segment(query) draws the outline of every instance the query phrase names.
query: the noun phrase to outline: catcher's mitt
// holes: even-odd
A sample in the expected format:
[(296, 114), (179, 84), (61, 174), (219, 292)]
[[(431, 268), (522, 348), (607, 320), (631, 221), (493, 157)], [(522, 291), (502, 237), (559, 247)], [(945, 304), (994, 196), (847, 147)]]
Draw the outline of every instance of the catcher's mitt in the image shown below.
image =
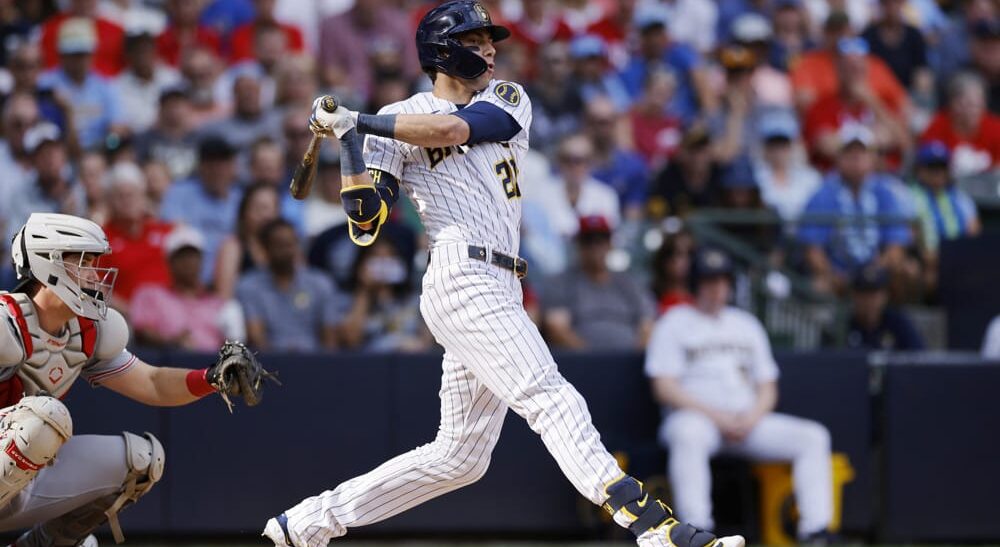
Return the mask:
[(242, 343), (235, 341), (226, 341), (220, 349), (218, 361), (207, 369), (206, 379), (220, 394), (232, 413), (233, 405), (230, 396), (241, 396), (247, 406), (254, 406), (261, 402), (264, 379), (268, 378), (280, 385), (276, 375), (264, 369), (253, 353)]

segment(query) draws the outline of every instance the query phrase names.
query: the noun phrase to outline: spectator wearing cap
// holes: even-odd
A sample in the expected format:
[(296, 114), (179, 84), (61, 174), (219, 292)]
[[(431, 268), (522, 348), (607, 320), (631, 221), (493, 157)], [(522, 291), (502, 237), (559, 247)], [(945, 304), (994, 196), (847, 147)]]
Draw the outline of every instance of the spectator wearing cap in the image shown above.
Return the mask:
[(135, 140), (137, 154), (141, 162), (155, 161), (160, 162), (167, 167), (171, 180), (182, 180), (190, 177), (196, 166), (198, 155), (198, 140), (194, 125), (194, 111), (187, 89), (183, 87), (171, 87), (162, 91), (158, 100), (157, 120), (149, 129), (137, 135)]
[(920, 350), (925, 348), (924, 340), (908, 317), (900, 311), (888, 306), (889, 294), (889, 273), (883, 268), (873, 264), (860, 269), (855, 275), (851, 284), (851, 296), (852, 308), (845, 342), (847, 347), (877, 350)]
[(650, 198), (647, 205), (649, 214), (655, 218), (662, 218), (668, 216), (684, 216), (698, 208), (715, 207), (721, 205), (721, 186), (724, 169), (714, 158), (709, 133), (703, 125), (695, 124), (688, 128), (682, 138), (679, 150), (672, 161), (654, 177), (650, 190)]
[[(751, 85), (754, 92), (753, 103), (756, 108), (790, 109), (794, 106), (793, 92), (788, 74), (767, 63), (771, 51), (774, 32), (771, 24), (765, 16), (755, 13), (747, 13), (735, 19), (732, 26), (732, 34), (735, 45), (745, 47), (751, 54), (752, 63), (749, 68), (751, 75)], [(723, 66), (729, 69), (723, 56)]]
[(813, 163), (822, 170), (832, 167), (840, 146), (838, 132), (845, 125), (866, 125), (875, 134), (875, 149), (888, 153), (886, 160), (890, 167), (899, 167), (901, 154), (906, 152), (912, 143), (906, 120), (908, 103), (889, 103), (871, 86), (867, 43), (862, 38), (846, 38), (839, 41), (837, 62), (838, 86), (836, 93), (817, 99), (808, 110), (805, 117), (805, 134)]
[(231, 116), (203, 129), (207, 133), (225, 137), (237, 150), (248, 150), (254, 141), (264, 137), (279, 139), (281, 132), (281, 113), (275, 110), (265, 109), (262, 97), (263, 77), (253, 69), (239, 72), (233, 81), (233, 112)]
[[(799, 239), (805, 247), (806, 265), (813, 278), (815, 288), (820, 291), (842, 293), (847, 288), (851, 274), (867, 263), (876, 262), (895, 274), (904, 268), (905, 248), (912, 243), (911, 233), (903, 217), (908, 213), (906, 204), (900, 203), (897, 193), (891, 188), (895, 181), (889, 177), (875, 172), (874, 136), (865, 126), (846, 126), (840, 131), (841, 147), (837, 160), (837, 170), (829, 175), (807, 204), (798, 234)], [(821, 218), (810, 219), (810, 214)]]
[(662, 6), (651, 4), (636, 9), (633, 23), (639, 37), (637, 50), (627, 65), (622, 69), (621, 78), (630, 95), (635, 98), (641, 94), (643, 84), (649, 71), (666, 67), (677, 76), (678, 86), (670, 107), (672, 111), (686, 121), (693, 119), (700, 111), (713, 112), (717, 102), (706, 70), (698, 53), (688, 46), (671, 40), (668, 30), (669, 21), (667, 12)]
[(276, 0), (253, 0), (255, 19), (236, 28), (229, 37), (230, 43), (230, 62), (235, 63), (254, 59), (257, 55), (257, 47), (259, 34), (262, 30), (272, 28), (278, 29), (284, 36), (286, 50), (290, 53), (302, 53), (305, 49), (303, 34), (299, 28), (289, 23), (277, 20), (274, 11)]
[(235, 232), (226, 236), (220, 246), (214, 272), (212, 285), (217, 294), (225, 298), (231, 297), (234, 293), (239, 277), (256, 268), (266, 268), (266, 254), (259, 236), (263, 226), (280, 217), (280, 201), (278, 190), (271, 184), (259, 182), (247, 187), (239, 202)]
[(340, 326), (346, 314), (346, 299), (338, 297), (330, 280), (325, 274), (302, 263), (299, 239), (292, 225), (280, 218), (266, 224), (261, 228), (259, 237), (264, 246), (266, 268), (252, 270), (240, 278), (236, 293), (246, 315), (248, 340), (253, 347), (263, 350), (309, 352), (336, 348)]
[(612, 70), (607, 57), (607, 48), (602, 38), (595, 35), (585, 35), (574, 38), (570, 43), (569, 48), (570, 57), (573, 63), (573, 76), (582, 98), (585, 103), (601, 96), (606, 96), (612, 101), (619, 112), (623, 112), (627, 110), (631, 102), (631, 98), (621, 81)]
[(43, 75), (39, 81), (40, 85), (71, 99), (73, 120), (80, 146), (87, 150), (101, 146), (107, 137), (124, 135), (128, 131), (121, 103), (121, 98), (112, 83), (92, 70), (97, 40), (94, 21), (83, 17), (68, 18), (60, 24), (58, 36), (59, 68)]
[(652, 261), (652, 288), (657, 304), (657, 316), (661, 316), (674, 306), (694, 303), (690, 290), (690, 274), (692, 258), (694, 254), (694, 241), (689, 232), (683, 231), (678, 231), (665, 236)]
[(779, 112), (760, 118), (758, 125), (759, 152), (754, 157), (754, 168), (763, 203), (776, 212), (786, 222), (792, 222), (798, 219), (809, 200), (821, 185), (821, 176), (805, 159), (801, 144), (798, 124), (792, 112)]
[(182, 54), (197, 47), (203, 48), (217, 55), (222, 55), (222, 41), (215, 29), (210, 26), (200, 23), (199, 17), (206, 4), (206, 0), (166, 0), (165, 5), (166, 12), (169, 16), (169, 23), (163, 31), (157, 36), (156, 42), (158, 58), (169, 65), (176, 67), (180, 65)]
[(729, 258), (718, 249), (704, 249), (696, 255), (693, 266), (694, 304), (671, 307), (655, 324), (645, 356), (645, 371), (650, 380), (654, 397), (666, 412), (658, 438), (670, 454), (667, 471), (673, 490), (673, 507), (679, 518), (703, 529), (714, 529), (709, 459), (721, 452), (753, 459), (791, 462), (795, 497), (799, 506), (798, 535), (804, 544), (824, 537), (833, 517), (830, 442), (828, 429), (816, 422), (776, 412), (779, 370), (773, 356), (767, 334), (761, 322), (751, 314), (729, 304), (732, 287), (733, 267)]
[(579, 221), (579, 227), (575, 237), (578, 265), (554, 279), (542, 297), (543, 327), (553, 347), (578, 350), (589, 349), (638, 349), (645, 346), (654, 315), (654, 307), (649, 294), (626, 272), (612, 272), (608, 267), (608, 256), (611, 249), (611, 228), (605, 218), (598, 216), (582, 216)]
[(114, 293), (115, 307), (126, 313), (129, 309), (128, 304), (139, 287), (145, 283), (165, 288), (170, 282), (164, 245), (167, 237), (174, 229), (174, 224), (160, 220), (153, 215), (149, 202), (144, 174), (134, 163), (117, 164), (111, 171), (108, 189), (109, 219), (103, 226), (113, 252), (107, 258), (109, 266), (118, 268), (119, 272)]
[(1000, 166), (1000, 118), (987, 110), (984, 80), (974, 73), (960, 73), (949, 82), (947, 107), (936, 114), (921, 137), (921, 142), (941, 141), (951, 150), (951, 163), (952, 173), (957, 177), (973, 175), (993, 170)]
[(233, 233), (236, 223), (238, 205), (241, 198), (241, 191), (236, 185), (236, 150), (224, 139), (210, 136), (202, 140), (199, 146), (199, 163), (195, 177), (176, 182), (168, 189), (161, 205), (160, 215), (164, 220), (186, 224), (198, 230), (205, 238), (202, 280), (211, 279), (219, 247), (227, 235)]
[(545, 44), (541, 49), (539, 63), (539, 73), (537, 79), (526, 86), (526, 92), (531, 97), (533, 110), (533, 119), (530, 130), (530, 140), (532, 147), (551, 155), (557, 144), (566, 136), (576, 132), (580, 126), (580, 114), (585, 108), (578, 89), (572, 79), (572, 66), (567, 43), (558, 41)]
[(75, 183), (72, 177), (68, 153), (59, 130), (56, 126), (48, 122), (40, 122), (26, 131), (23, 140), (23, 148), (29, 159), (30, 170), (17, 186), (9, 189), (7, 196), (10, 201), (3, 205), (7, 223), (5, 241), (11, 241), (17, 229), (24, 224), (32, 212), (61, 213), (81, 216), (86, 214), (86, 195), (81, 185)]
[(159, 104), (162, 91), (180, 84), (180, 74), (174, 69), (157, 61), (155, 46), (155, 37), (147, 28), (130, 29), (126, 36), (126, 68), (114, 81), (118, 94), (121, 99), (125, 123), (134, 134), (149, 129), (157, 119), (158, 109), (151, 107)]
[(643, 158), (636, 153), (625, 148), (621, 125), (622, 117), (611, 101), (605, 97), (597, 97), (587, 103), (584, 118), (584, 129), (593, 146), (594, 154), (592, 161), (591, 173), (594, 178), (606, 184), (616, 192), (623, 216), (628, 219), (638, 220), (642, 215), (648, 187), (649, 173)]
[(927, 53), (927, 46), (921, 31), (906, 22), (904, 11), (908, 0), (880, 0), (881, 16), (863, 32), (862, 36), (869, 45), (872, 54), (882, 59), (889, 67), (902, 85), (910, 89), (914, 89), (919, 86), (933, 86)]
[(385, 47), (389, 45), (399, 52), (398, 57), (402, 63), (402, 73), (412, 81), (421, 73), (412, 29), (406, 17), (400, 10), (381, 0), (356, 2), (351, 9), (343, 13), (324, 18), (320, 23), (319, 58), (323, 88), (344, 89), (346, 97), (358, 97), (362, 103), (369, 97), (373, 80), (368, 49), (371, 44), (378, 43)]
[(643, 89), (643, 93), (634, 103), (628, 114), (628, 118), (631, 129), (632, 142), (650, 170), (658, 170), (671, 159), (679, 147), (683, 130), (681, 119), (670, 113), (667, 107), (676, 88), (677, 82), (674, 74), (664, 69), (649, 71)]
[[(863, 74), (858, 78), (866, 82), (871, 92), (893, 111), (906, 112), (908, 101), (905, 90), (885, 63), (868, 52), (866, 43), (852, 40), (841, 42), (842, 39), (854, 38), (847, 15), (842, 12), (831, 12), (824, 25), (820, 48), (804, 54), (792, 69), (790, 74), (793, 88), (796, 95), (795, 100), (799, 110), (805, 112), (817, 101), (831, 95), (836, 95), (841, 87), (840, 74), (837, 61), (844, 55), (855, 55), (864, 58), (855, 62), (865, 66), (856, 68)], [(849, 47), (842, 52), (841, 44)]]
[(130, 323), (139, 342), (154, 347), (174, 348), (202, 352), (215, 352), (225, 339), (245, 340), (245, 329), (242, 310), (237, 302), (224, 300), (206, 288), (200, 277), (204, 259), (204, 239), (198, 231), (182, 224), (165, 236), (163, 244), (169, 269), (169, 282), (165, 284), (143, 284), (135, 293), (130, 306)]
[(750, 49), (742, 46), (727, 46), (720, 49), (720, 62), (725, 70), (725, 87), (721, 95), (722, 100), (718, 111), (708, 116), (709, 130), (713, 139), (712, 155), (721, 164), (728, 164), (738, 156), (747, 154), (752, 140), (753, 119), (759, 115), (756, 108), (756, 96), (754, 92), (752, 76), (756, 62), (754, 54)]
[(938, 251), (941, 241), (977, 236), (982, 230), (975, 204), (968, 194), (956, 185), (950, 173), (950, 153), (946, 145), (938, 140), (922, 144), (917, 154), (913, 182), (910, 187), (918, 229), (918, 245), (925, 265), (925, 281), (930, 293), (937, 287)]
[[(64, 33), (63, 25), (70, 24), (72, 28), (82, 26), (81, 21), (88, 22), (90, 38), (89, 53), (93, 54), (93, 70), (98, 74), (105, 77), (115, 77), (124, 67), (124, 29), (115, 23), (97, 14), (98, 1), (94, 0), (69, 0), (67, 10), (59, 13), (46, 20), (41, 28), (40, 44), (44, 66), (50, 69), (55, 68), (62, 63), (61, 59), (65, 53), (62, 45)], [(79, 30), (73, 30), (70, 34), (76, 34)]]

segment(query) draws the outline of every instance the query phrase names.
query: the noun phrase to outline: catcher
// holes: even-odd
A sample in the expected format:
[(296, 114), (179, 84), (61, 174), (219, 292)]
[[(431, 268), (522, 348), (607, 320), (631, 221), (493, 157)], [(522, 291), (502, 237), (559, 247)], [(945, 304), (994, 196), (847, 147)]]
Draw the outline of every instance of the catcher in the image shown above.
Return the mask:
[(206, 369), (196, 370), (151, 366), (127, 351), (128, 328), (122, 315), (107, 307), (118, 270), (99, 266), (100, 257), (111, 250), (102, 228), (88, 220), (68, 215), (34, 213), (13, 239), (12, 254), (20, 283), (13, 293), (0, 292), (0, 516), (0, 531), (30, 528), (15, 542), (18, 547), (78, 545), (107, 520), (118, 543), (123, 539), (116, 513), (148, 492), (161, 477), (164, 467), (164, 449), (154, 435), (123, 432), (121, 436), (73, 435), (72, 419), (61, 399), (79, 376), (144, 404), (156, 406), (182, 406), (217, 391), (231, 408), (230, 396), (240, 396), (249, 407), (258, 403), (264, 378), (271, 377), (241, 343), (229, 342), (223, 345), (218, 362)]

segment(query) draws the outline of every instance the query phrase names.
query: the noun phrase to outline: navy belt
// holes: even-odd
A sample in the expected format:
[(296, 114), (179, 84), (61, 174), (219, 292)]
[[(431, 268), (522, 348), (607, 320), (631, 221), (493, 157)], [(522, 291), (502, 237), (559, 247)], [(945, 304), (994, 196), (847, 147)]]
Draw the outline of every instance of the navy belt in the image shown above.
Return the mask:
[(527, 275), (528, 265), (527, 261), (521, 258), (509, 256), (495, 251), (489, 252), (486, 248), (477, 246), (470, 245), (468, 248), (470, 258), (486, 262), (504, 269), (511, 271), (516, 275), (518, 279), (522, 279)]

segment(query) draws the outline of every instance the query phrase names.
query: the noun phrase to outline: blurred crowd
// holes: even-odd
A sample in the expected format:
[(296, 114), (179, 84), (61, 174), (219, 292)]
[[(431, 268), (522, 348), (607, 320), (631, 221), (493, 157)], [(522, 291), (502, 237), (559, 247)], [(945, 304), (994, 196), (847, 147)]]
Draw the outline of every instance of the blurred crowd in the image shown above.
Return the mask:
[[(982, 230), (974, 202), (955, 182), (996, 172), (1000, 157), (1000, 2), (988, 0), (483, 0), (496, 22), (512, 29), (512, 38), (498, 44), (497, 78), (523, 83), (533, 104), (532, 147), (522, 164), (523, 234), (521, 253), (532, 264), (524, 304), (554, 347), (644, 347), (655, 319), (673, 305), (691, 302), (689, 268), (697, 245), (684, 220), (702, 211), (773, 213), (775, 221), (731, 229), (776, 266), (803, 274), (813, 292), (854, 300), (848, 345), (886, 348), (921, 347), (919, 334), (891, 305), (935, 302), (940, 241), (977, 235)], [(375, 246), (361, 249), (350, 244), (341, 207), (339, 155), (334, 142), (324, 144), (312, 197), (293, 201), (285, 187), (311, 136), (308, 124), (310, 102), (320, 93), (336, 93), (349, 107), (370, 113), (431, 86), (418, 65), (413, 37), (416, 24), (434, 3), (400, 0), (0, 0), (0, 231), (7, 242), (32, 211), (62, 212), (90, 217), (105, 227), (113, 247), (112, 264), (121, 268), (112, 304), (128, 316), (141, 343), (213, 351), (223, 337), (244, 337), (257, 348), (302, 351), (339, 348), (391, 351), (426, 350), (433, 342), (419, 316), (417, 280), (426, 262), (426, 241), (413, 206), (398, 206)], [(0, 287), (15, 285), (3, 245)]]

